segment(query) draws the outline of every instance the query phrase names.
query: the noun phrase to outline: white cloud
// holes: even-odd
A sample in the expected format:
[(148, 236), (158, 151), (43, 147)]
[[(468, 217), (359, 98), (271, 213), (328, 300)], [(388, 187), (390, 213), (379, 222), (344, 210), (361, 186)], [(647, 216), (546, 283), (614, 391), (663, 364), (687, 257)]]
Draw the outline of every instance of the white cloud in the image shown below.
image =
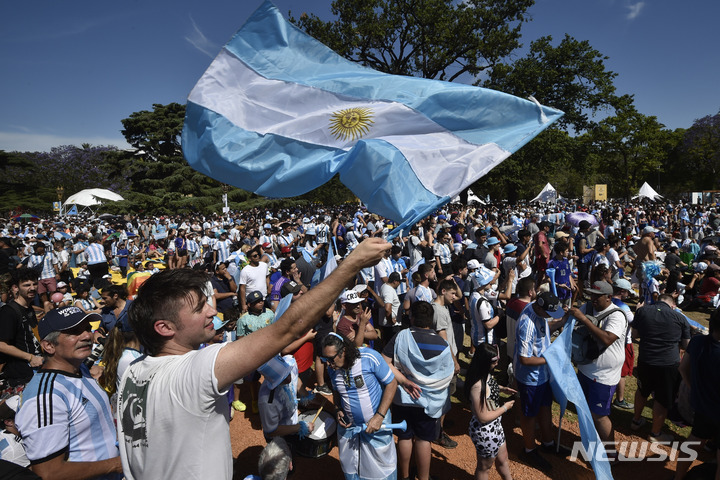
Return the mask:
[(219, 48), (204, 35), (195, 22), (191, 15), (190, 20), (192, 24), (193, 30), (189, 35), (185, 36), (185, 40), (189, 42), (195, 48), (209, 57), (214, 58)]
[(57, 135), (37, 134), (28, 133), (6, 132), (0, 131), (0, 149), (8, 152), (13, 151), (34, 151), (49, 152), (51, 148), (63, 145), (73, 145), (80, 146), (85, 143), (95, 146), (104, 145), (114, 145), (121, 149), (127, 149), (131, 148), (123, 138), (87, 137), (65, 137)]
[(642, 10), (645, 5), (645, 2), (641, 1), (640, 2), (628, 4), (627, 7), (629, 11), (626, 17), (629, 20), (633, 20), (638, 17)]

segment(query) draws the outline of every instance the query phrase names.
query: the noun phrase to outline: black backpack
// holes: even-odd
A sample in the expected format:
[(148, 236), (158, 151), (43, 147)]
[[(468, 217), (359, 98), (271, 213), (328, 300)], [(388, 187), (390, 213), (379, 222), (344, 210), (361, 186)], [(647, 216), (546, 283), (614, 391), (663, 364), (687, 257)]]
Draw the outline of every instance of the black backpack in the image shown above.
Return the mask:
[[(572, 333), (572, 362), (576, 365), (583, 365), (591, 363), (595, 360), (609, 347), (595, 337), (587, 326), (577, 322)], [(586, 313), (585, 316), (599, 328), (601, 328), (602, 321), (611, 314), (617, 311), (621, 312), (626, 321), (626, 330), (627, 328), (627, 318), (620, 308), (615, 307), (598, 316), (593, 316)], [(592, 311), (591, 303), (586, 303), (586, 312)]]

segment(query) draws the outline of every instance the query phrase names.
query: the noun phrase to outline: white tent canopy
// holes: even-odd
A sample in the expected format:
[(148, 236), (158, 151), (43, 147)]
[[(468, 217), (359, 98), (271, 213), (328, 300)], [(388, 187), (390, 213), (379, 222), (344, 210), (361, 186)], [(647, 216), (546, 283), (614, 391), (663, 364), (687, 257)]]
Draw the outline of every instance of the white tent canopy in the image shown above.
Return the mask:
[(94, 189), (86, 189), (76, 193), (68, 198), (65, 202), (66, 205), (79, 205), (85, 207), (99, 205), (108, 201), (120, 201), (125, 199), (122, 196), (106, 189), (92, 188)]
[(658, 194), (646, 181), (641, 187), (638, 195), (634, 196), (633, 199), (638, 199), (642, 200), (642, 199), (646, 198), (654, 202), (654, 201), (662, 199), (662, 195)]
[[(484, 205), (487, 203), (481, 199), (470, 189), (468, 189), (468, 201), (467, 199), (468, 204), (477, 203)], [(460, 201), (460, 196), (459, 194), (450, 201), (453, 203), (459, 203)]]
[(548, 182), (542, 190), (535, 198), (530, 201), (532, 202), (536, 202), (555, 203), (560, 197), (557, 192), (555, 188)]

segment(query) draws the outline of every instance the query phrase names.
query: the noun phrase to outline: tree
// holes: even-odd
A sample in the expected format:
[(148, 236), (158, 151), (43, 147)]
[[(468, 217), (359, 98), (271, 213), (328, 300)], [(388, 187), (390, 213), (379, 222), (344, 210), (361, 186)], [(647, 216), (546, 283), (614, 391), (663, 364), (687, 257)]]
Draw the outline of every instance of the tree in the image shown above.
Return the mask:
[(656, 176), (668, 152), (666, 143), (668, 135), (672, 133), (664, 129), (664, 125), (658, 122), (656, 117), (644, 115), (638, 112), (632, 103), (627, 102), (617, 111), (616, 115), (600, 121), (597, 129), (591, 133), (597, 146), (610, 190), (609, 194), (629, 198), (631, 191), (651, 174)]
[(499, 63), (519, 46), (521, 24), (528, 20), (527, 9), (534, 4), (534, 0), (466, 0), (458, 3), (453, 0), (334, 0), (331, 6), (332, 13), (339, 18), (334, 21), (326, 22), (313, 15), (302, 14), (298, 19), (291, 17), (291, 21), (342, 56), (382, 72), (451, 81), (464, 74), (475, 76)]
[(596, 123), (590, 118), (600, 111), (615, 108), (618, 104), (632, 99), (622, 100), (616, 96), (613, 81), (617, 74), (606, 69), (604, 62), (608, 58), (590, 46), (589, 41), (580, 41), (566, 34), (564, 38), (557, 46), (552, 46), (552, 36), (546, 36), (531, 42), (529, 54), (509, 65), (497, 65), (492, 71), (484, 86), (525, 98), (531, 95), (543, 104), (562, 110), (565, 114), (554, 126), (561, 128), (571, 128), (577, 133), (588, 130)]
[(575, 194), (581, 190), (582, 182), (580, 172), (572, 167), (580, 147), (579, 141), (561, 129), (549, 128), (538, 135), (532, 142), (533, 148), (528, 145), (515, 153), (472, 186), (473, 191), (488, 194), (495, 200), (507, 200), (513, 204), (520, 198), (533, 198), (549, 180), (562, 195)]
[(104, 167), (109, 157), (117, 151), (116, 147), (110, 146), (94, 146), (84, 143), (81, 147), (66, 145), (52, 148), (50, 152), (30, 152), (21, 154), (29, 161), (30, 166), (9, 167), (6, 173), (22, 184), (36, 196), (42, 198), (49, 207), (51, 201), (57, 199), (55, 191), (56, 187), (63, 187), (67, 196), (87, 188), (107, 188), (115, 191), (124, 189), (127, 185), (122, 177), (112, 177), (107, 174)]
[(185, 106), (177, 103), (171, 103), (167, 105), (153, 104), (153, 111), (144, 110), (132, 113), (128, 118), (121, 120), (124, 128), (121, 132), (131, 146), (144, 152), (147, 157), (154, 159), (161, 157), (182, 156), (180, 140), (185, 112)]
[(719, 172), (720, 174), (720, 111), (716, 114), (703, 117), (694, 121), (693, 125), (686, 131), (682, 143), (682, 151), (685, 155), (687, 171), (692, 172), (697, 180), (696, 185), (703, 189), (717, 189), (720, 184)]
[(34, 163), (25, 152), (6, 152), (0, 150), (0, 193), (0, 212), (17, 212), (27, 210), (34, 212), (38, 212), (42, 210), (49, 210), (50, 204), (42, 198), (45, 193), (50, 194), (50, 188), (43, 188), (36, 183), (27, 183), (28, 177), (22, 173), (32, 171)]

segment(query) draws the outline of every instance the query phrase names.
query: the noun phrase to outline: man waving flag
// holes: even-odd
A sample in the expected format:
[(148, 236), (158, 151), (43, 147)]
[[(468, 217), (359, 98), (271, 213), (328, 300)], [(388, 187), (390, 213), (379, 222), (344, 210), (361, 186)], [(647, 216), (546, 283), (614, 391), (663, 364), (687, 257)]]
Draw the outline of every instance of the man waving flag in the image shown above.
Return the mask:
[(496, 166), (562, 115), (560, 111), (503, 93), (467, 85), (381, 73), (344, 59), (285, 20), (272, 3), (265, 1), (221, 51), (189, 95), (182, 141), (184, 156), (194, 169), (219, 180), (267, 197), (286, 197), (300, 195), (329, 181), (335, 175), (373, 211), (402, 224), (401, 229), (421, 219)]

